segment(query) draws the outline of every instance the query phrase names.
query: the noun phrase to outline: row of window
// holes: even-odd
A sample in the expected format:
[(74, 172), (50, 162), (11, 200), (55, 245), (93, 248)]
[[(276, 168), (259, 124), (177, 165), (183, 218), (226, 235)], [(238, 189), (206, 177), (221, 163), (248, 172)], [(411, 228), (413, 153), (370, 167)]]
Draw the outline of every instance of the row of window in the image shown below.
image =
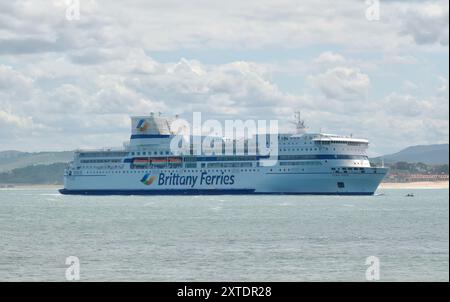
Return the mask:
[(105, 152), (83, 152), (79, 153), (79, 157), (124, 157), (128, 155), (128, 152), (109, 151)]
[(122, 164), (121, 166), (116, 165), (112, 165), (94, 166), (87, 166), (83, 165), (81, 166), (77, 166), (76, 169), (98, 169), (96, 170), (103, 169), (110, 169), (114, 170), (118, 169), (122, 169), (124, 168)]
[[(108, 170), (88, 170), (83, 173), (90, 175), (111, 174), (134, 174), (151, 173), (151, 170), (147, 169), (143, 170), (124, 170), (120, 171)], [(232, 171), (230, 170), (224, 169), (216, 170), (210, 169), (206, 170), (202, 169), (194, 169), (192, 170), (182, 170), (179, 172), (188, 173), (202, 172), (206, 172), (213, 173), (211, 172), (223, 173), (221, 172), (227, 173), (231, 173)], [(241, 170), (236, 170), (242, 172), (258, 172), (261, 170), (257, 169), (239, 169)], [(157, 169), (159, 173), (170, 173), (174, 171), (172, 170), (165, 170)], [(237, 172), (236, 171), (235, 169), (233, 172)], [(280, 171), (282, 171), (281, 168)], [(287, 169), (282, 169), (285, 170)]]
[[(88, 153), (80, 153), (79, 156), (82, 157), (124, 157), (129, 154), (126, 152), (90, 152)], [(171, 155), (170, 151), (166, 150), (167, 151), (153, 151), (131, 152), (130, 155), (133, 156), (139, 156), (162, 155)], [(319, 148), (281, 148), (280, 151), (287, 152), (291, 151), (306, 152), (319, 151)], [(234, 156), (224, 156), (224, 160), (255, 160), (253, 159), (243, 159), (238, 156), (232, 155)], [(95, 161), (81, 161), (84, 163), (93, 163), (114, 162), (119, 162), (117, 161)], [(184, 160), (187, 161), (196, 161), (195, 157), (185, 157)], [(323, 150), (328, 152), (328, 148), (324, 147)], [(356, 143), (352, 143), (355, 146), (359, 145)], [(220, 153), (216, 155), (221, 155), (224, 153)], [(334, 151), (337, 149), (333, 148), (332, 150)], [(248, 152), (243, 153), (248, 155)], [(235, 152), (232, 153), (235, 154)]]
[(299, 161), (295, 162), (287, 161), (283, 161), (285, 162), (280, 162), (279, 166), (293, 166), (300, 165), (305, 166), (303, 165), (312, 166), (319, 166), (323, 164), (319, 161)]
[[(304, 152), (313, 151), (317, 151), (320, 149), (316, 148), (286, 148), (288, 149), (284, 148), (279, 150), (282, 151), (306, 151)], [(327, 151), (329, 149), (327, 148), (323, 148)]]
[(171, 153), (167, 150), (165, 151), (149, 151), (135, 152), (131, 152), (132, 157), (133, 156), (137, 156), (156, 155), (168, 155)]
[(119, 163), (122, 161), (119, 159), (99, 159), (95, 160), (89, 159), (91, 160), (82, 160), (79, 162), (84, 163)]
[[(209, 168), (214, 168), (231, 167), (252, 167), (252, 163), (248, 162), (239, 162), (237, 163), (208, 163), (207, 166)], [(202, 168), (203, 166), (205, 164), (202, 164)]]
[[(300, 161), (280, 161), (279, 164), (281, 166), (318, 166), (324, 164), (320, 161), (308, 161), (306, 156), (288, 155), (280, 156), (279, 157), (280, 160), (302, 160)], [(182, 163), (171, 163), (168, 162), (164, 163), (149, 163), (144, 165), (134, 164), (130, 164), (130, 169), (162, 169), (160, 168), (178, 169), (183, 167)], [(252, 167), (254, 163), (250, 162), (212, 162), (208, 163), (201, 163), (201, 167), (215, 168), (232, 167), (236, 168), (245, 167)], [(100, 166), (86, 166), (84, 165), (78, 168), (89, 169), (116, 169), (120, 168), (123, 169), (123, 166), (114, 165)], [(189, 162), (184, 164), (184, 169), (185, 168), (198, 168), (196, 163)], [(367, 157), (353, 156), (348, 155), (345, 159), (367, 159)], [(260, 162), (256, 162), (256, 166), (260, 166)], [(362, 168), (353, 168), (354, 169), (364, 169)], [(359, 164), (358, 162), (354, 162), (354, 164)], [(311, 159), (315, 158), (310, 155)], [(345, 170), (346, 168), (341, 168)], [(336, 168), (332, 168), (333, 170)]]
[[(147, 173), (151, 172), (150, 168), (142, 170), (124, 170), (120, 171), (114, 170), (91, 170), (85, 171), (86, 174), (93, 175), (98, 175), (99, 173), (104, 174), (132, 174)], [(364, 168), (341, 167), (343, 168), (331, 168), (332, 172), (337, 174), (342, 173), (346, 173), (354, 171), (359, 171), (361, 174), (366, 172)], [(214, 172), (209, 166), (207, 170), (203, 169), (191, 169), (193, 170), (185, 169), (179, 171), (185, 173), (206, 172)], [(269, 172), (289, 172), (292, 170), (288, 168), (283, 168), (275, 169), (271, 168)], [(243, 172), (260, 172), (260, 169), (238, 169), (238, 171)], [(220, 172), (230, 173), (233, 171), (229, 169), (217, 169), (215, 172), (219, 173)], [(173, 170), (163, 170), (156, 168), (152, 168), (158, 170), (158, 172), (167, 173), (173, 172)], [(310, 162), (309, 165), (317, 165), (317, 162)], [(294, 165), (296, 163), (290, 163)], [(233, 172), (237, 172), (234, 169)], [(304, 171), (304, 169), (301, 170)], [(373, 172), (376, 173), (376, 171)]]
[(334, 167), (330, 169), (333, 170), (342, 170), (340, 169), (345, 170), (364, 170), (364, 168), (360, 167)]
[[(320, 151), (318, 150), (326, 151), (331, 150), (336, 151), (336, 148), (320, 147), (322, 148), (283, 148), (279, 150), (282, 151), (288, 151), (286, 152), (293, 151), (302, 151), (306, 152), (315, 151)], [(353, 148), (341, 148), (338, 150), (345, 151), (357, 151), (361, 152), (362, 151), (361, 149)]]
[(158, 164), (154, 163), (156, 164), (140, 165), (135, 165), (131, 164), (130, 167), (132, 169), (150, 169), (154, 168), (158, 169), (163, 168), (172, 168), (170, 169), (182, 168), (182, 164), (176, 163), (164, 163)]

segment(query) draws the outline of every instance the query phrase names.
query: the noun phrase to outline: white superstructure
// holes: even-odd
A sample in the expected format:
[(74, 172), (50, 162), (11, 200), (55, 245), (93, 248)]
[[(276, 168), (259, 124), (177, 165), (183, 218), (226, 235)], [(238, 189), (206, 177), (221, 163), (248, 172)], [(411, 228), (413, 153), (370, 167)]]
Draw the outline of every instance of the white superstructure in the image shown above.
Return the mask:
[(131, 135), (129, 144), (122, 150), (77, 151), (64, 176), (64, 188), (59, 191), (64, 194), (317, 194), (372, 195), (387, 172), (387, 168), (371, 167), (367, 154), (368, 140), (322, 133), (307, 133), (299, 115), (296, 122), (297, 130), (295, 134), (278, 134), (277, 164), (270, 166), (265, 166), (261, 164), (269, 155), (251, 154), (246, 149), (240, 150), (236, 147), (230, 155), (226, 153), (207, 155), (198, 153), (194, 146), (190, 146), (184, 156), (171, 151), (170, 144), (175, 135), (170, 128), (170, 120), (152, 114), (148, 116), (136, 116), (131, 118)]

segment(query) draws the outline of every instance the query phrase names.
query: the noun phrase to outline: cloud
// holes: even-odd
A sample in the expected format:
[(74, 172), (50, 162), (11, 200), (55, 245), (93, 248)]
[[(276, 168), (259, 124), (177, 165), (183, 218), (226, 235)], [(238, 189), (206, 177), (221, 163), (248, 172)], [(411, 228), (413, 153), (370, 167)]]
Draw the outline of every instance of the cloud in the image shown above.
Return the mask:
[[(226, 2), (206, 1), (191, 1), (187, 3), (168, 1), (134, 1), (128, 6), (119, 1), (104, 2), (91, 0), (80, 1), (80, 21), (65, 20), (67, 7), (64, 1), (24, 0), (20, 1), (4, 1), (0, 6), (0, 23), (2, 27), (0, 38), (0, 54), (26, 54), (54, 52), (68, 52), (74, 61), (83, 64), (91, 64), (115, 57), (109, 57), (109, 49), (126, 46), (146, 49), (152, 51), (163, 51), (179, 49), (252, 49), (276, 47), (297, 48), (323, 43), (341, 45), (354, 48), (390, 50), (418, 44), (438, 43), (443, 46), (448, 46), (448, 1), (435, 1), (422, 4), (412, 3), (387, 2), (382, 5), (384, 19), (379, 22), (370, 22), (365, 19), (365, 6), (359, 1), (347, 1), (337, 6), (333, 0), (323, 2), (286, 0), (274, 2), (269, 0), (247, 1), (230, 0)], [(404, 36), (413, 36), (413, 42)]]
[(33, 84), (33, 80), (10, 67), (5, 65), (0, 64), (0, 105), (3, 102), (28, 98), (32, 92)]
[(315, 63), (319, 64), (332, 65), (339, 64), (343, 64), (345, 61), (344, 57), (341, 55), (336, 53), (330, 52), (332, 51), (328, 51), (320, 54), (314, 61)]
[[(332, 132), (357, 132), (378, 142), (380, 149), (387, 141), (391, 147), (410, 144), (411, 132), (417, 131), (417, 140), (430, 141), (446, 133), (441, 127), (448, 126), (448, 70), (441, 67), (448, 59), (448, 1), (411, 2), (391, 1), (382, 3), (381, 21), (371, 22), (365, 19), (365, 3), (360, 1), (346, 1), (336, 6), (335, 1), (244, 1), (231, 0), (224, 2), (199, 0), (186, 2), (168, 0), (134, 1), (126, 5), (119, 1), (81, 1), (80, 21), (65, 20), (66, 1), (25, 0), (0, 2), (0, 109), (2, 113), (2, 129), (14, 128), (8, 133), (0, 131), (1, 148), (73, 148), (85, 146), (103, 146), (125, 139), (129, 133), (128, 115), (161, 111), (189, 115), (194, 111), (201, 111), (209, 118), (279, 118), (283, 122), (297, 109), (302, 109), (313, 129), (327, 128)], [(400, 133), (389, 134), (395, 141), (385, 137), (389, 127), (396, 127)], [(25, 135), (28, 128), (34, 129), (29, 136)], [(424, 128), (434, 132), (424, 135)]]
[(327, 99), (348, 102), (364, 102), (367, 98), (368, 90), (370, 86), (370, 79), (368, 75), (363, 73), (357, 68), (339, 67), (334, 67), (336, 68), (329, 69), (324, 73), (308, 77), (310, 84), (320, 91)]
[[(282, 130), (289, 130), (287, 121), (294, 110), (301, 109), (307, 118), (307, 122), (316, 131), (320, 128), (327, 132), (350, 133), (369, 138), (385, 149), (409, 145), (410, 131), (419, 133), (416, 138), (423, 142), (442, 139), (438, 136), (446, 133), (441, 127), (448, 126), (448, 79), (442, 76), (436, 78), (436, 95), (419, 99), (410, 93), (392, 92), (379, 100), (368, 94), (372, 84), (369, 76), (356, 67), (344, 66), (332, 67), (306, 78), (312, 90), (304, 94), (286, 93), (271, 80), (267, 65), (253, 62), (239, 61), (221, 64), (205, 64), (197, 60), (180, 59), (174, 62), (158, 62), (138, 49), (129, 49), (128, 53), (122, 49), (123, 59), (94, 64), (80, 65), (68, 57), (57, 60), (42, 60), (26, 72), (10, 66), (0, 65), (1, 102), (3, 110), (3, 129), (14, 128), (16, 137), (27, 134), (28, 146), (32, 140), (34, 148), (72, 148), (116, 145), (128, 137), (129, 127), (128, 115), (152, 112), (178, 113), (185, 117), (190, 117), (193, 110), (202, 112), (205, 118), (266, 119), (280, 118)], [(10, 150), (14, 145), (26, 143), (4, 132), (0, 132), (0, 142)], [(389, 134), (389, 140), (386, 136), (387, 126), (396, 127), (402, 134)], [(422, 133), (423, 129), (434, 130), (427, 136)], [(313, 59), (305, 65), (316, 64)], [(344, 63), (350, 65), (352, 61), (346, 59)], [(64, 137), (64, 145), (57, 139)], [(33, 136), (28, 135), (31, 128)]]
[(16, 139), (17, 137), (24, 138), (24, 137), (29, 138), (33, 135), (35, 130), (41, 130), (45, 128), (45, 126), (34, 122), (31, 116), (20, 116), (0, 109), (0, 142), (4, 140)]
[(449, 16), (448, 1), (444, 2), (430, 3), (424, 3), (419, 6), (413, 6), (407, 9), (403, 18), (401, 34), (403, 34), (412, 36), (415, 42), (420, 45), (425, 44), (439, 44), (443, 46), (449, 46)]
[(402, 84), (402, 90), (407, 91), (413, 91), (418, 89), (418, 85), (411, 81), (407, 80), (405, 80)]
[(0, 121), (1, 125), (0, 129), (8, 129), (21, 128), (25, 129), (31, 127), (32, 123), (30, 118), (20, 117), (7, 112), (6, 112), (2, 110), (0, 112)]
[(432, 109), (431, 104), (425, 100), (421, 100), (409, 94), (401, 94), (394, 92), (385, 97), (383, 107), (391, 114), (396, 116), (400, 116), (409, 117), (418, 116), (427, 111)]
[(449, 94), (449, 82), (448, 78), (447, 78), (440, 76), (438, 78), (439, 81), (438, 94), (440, 97), (447, 98), (448, 100)]
[[(132, 51), (124, 61), (111, 62), (100, 67), (96, 65), (85, 65), (78, 69), (69, 57), (63, 65), (72, 71), (68, 77), (66, 70), (60, 74), (54, 73), (50, 79), (43, 71), (34, 71), (36, 78), (28, 78), (10, 66), (2, 66), (0, 79), (4, 79), (4, 86), (12, 87), (14, 82), (15, 88), (3, 91), (4, 100), (1, 105), (9, 108), (19, 116), (33, 116), (34, 121), (46, 126), (35, 130), (35, 135), (56, 137), (64, 134), (82, 135), (124, 133), (128, 131), (127, 123), (116, 123), (113, 119), (127, 119), (129, 115), (161, 111), (189, 115), (194, 111), (200, 111), (211, 117), (220, 117), (249, 118), (273, 117), (276, 107), (285, 107), (292, 106), (298, 97), (280, 91), (278, 87), (266, 78), (265, 69), (257, 64), (242, 61), (216, 65), (206, 65), (194, 60), (181, 59), (177, 62), (169, 63), (160, 63), (148, 57), (144, 58), (141, 53)], [(143, 63), (148, 63), (148, 69), (137, 71), (134, 59), (139, 56)], [(15, 95), (17, 91), (28, 92), (28, 98), (19, 98)], [(38, 67), (46, 70), (53, 62), (49, 61)], [(96, 126), (91, 125), (96, 121)]]

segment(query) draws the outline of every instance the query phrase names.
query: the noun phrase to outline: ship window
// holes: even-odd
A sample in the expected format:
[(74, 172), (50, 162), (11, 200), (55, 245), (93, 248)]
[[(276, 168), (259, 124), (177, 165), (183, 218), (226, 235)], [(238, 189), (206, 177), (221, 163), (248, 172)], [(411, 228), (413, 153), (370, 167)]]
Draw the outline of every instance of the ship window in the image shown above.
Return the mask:
[(337, 182), (338, 189), (339, 188), (345, 188), (345, 186), (344, 182)]

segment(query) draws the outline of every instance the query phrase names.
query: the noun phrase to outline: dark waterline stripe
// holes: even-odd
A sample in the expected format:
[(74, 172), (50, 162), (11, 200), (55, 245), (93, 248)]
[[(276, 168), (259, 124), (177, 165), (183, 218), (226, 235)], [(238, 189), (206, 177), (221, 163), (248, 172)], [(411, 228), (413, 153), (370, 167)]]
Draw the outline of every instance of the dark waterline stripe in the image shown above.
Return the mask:
[(255, 189), (183, 189), (153, 190), (76, 190), (60, 189), (59, 192), (65, 195), (249, 195), (253, 194), (258, 195), (373, 195), (375, 192), (255, 192)]

